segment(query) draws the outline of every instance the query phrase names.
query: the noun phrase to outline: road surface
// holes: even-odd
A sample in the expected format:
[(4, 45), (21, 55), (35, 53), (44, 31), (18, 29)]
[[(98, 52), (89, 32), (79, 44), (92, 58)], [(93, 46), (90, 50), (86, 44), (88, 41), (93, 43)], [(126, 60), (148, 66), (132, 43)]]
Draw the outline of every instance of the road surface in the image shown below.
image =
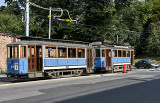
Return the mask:
[(7, 103), (160, 103), (160, 70), (148, 70), (142, 69), (140, 70), (135, 70), (129, 73), (122, 74), (124, 73), (104, 74), (96, 75), (81, 77), (75, 77), (69, 78), (55, 79), (45, 80), (26, 82), (18, 83), (14, 83), (4, 84), (0, 85), (0, 102)]

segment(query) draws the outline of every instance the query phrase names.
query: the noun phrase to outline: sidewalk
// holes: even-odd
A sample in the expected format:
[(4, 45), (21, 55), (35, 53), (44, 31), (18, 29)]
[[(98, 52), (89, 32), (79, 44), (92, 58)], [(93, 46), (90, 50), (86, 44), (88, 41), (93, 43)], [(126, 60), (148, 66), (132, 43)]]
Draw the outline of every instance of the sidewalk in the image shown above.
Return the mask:
[(0, 74), (0, 78), (2, 77), (6, 77), (8, 76), (4, 74)]

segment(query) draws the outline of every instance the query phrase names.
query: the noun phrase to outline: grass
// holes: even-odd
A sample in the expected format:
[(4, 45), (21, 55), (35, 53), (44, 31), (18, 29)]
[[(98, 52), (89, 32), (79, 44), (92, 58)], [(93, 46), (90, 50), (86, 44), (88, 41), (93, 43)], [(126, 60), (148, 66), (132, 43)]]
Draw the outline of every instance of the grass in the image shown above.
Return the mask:
[(160, 66), (160, 57), (153, 57), (141, 56), (137, 56), (139, 57), (135, 57), (134, 63), (135, 63), (140, 60), (150, 60), (154, 62), (159, 64)]
[(0, 74), (6, 74), (7, 72), (3, 70), (2, 71), (1, 69)]

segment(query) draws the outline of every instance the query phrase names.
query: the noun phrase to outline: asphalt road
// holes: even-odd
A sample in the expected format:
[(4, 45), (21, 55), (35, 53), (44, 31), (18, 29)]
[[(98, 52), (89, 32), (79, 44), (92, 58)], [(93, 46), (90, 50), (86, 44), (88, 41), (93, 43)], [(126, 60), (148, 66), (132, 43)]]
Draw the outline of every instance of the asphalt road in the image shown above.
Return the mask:
[(104, 74), (91, 76), (81, 77), (68, 78), (56, 79), (48, 80), (36, 81), (21, 83), (16, 83), (0, 85), (0, 102), (7, 103), (160, 103), (160, 71), (158, 70), (135, 70), (131, 72), (126, 74), (119, 73), (111, 74)]

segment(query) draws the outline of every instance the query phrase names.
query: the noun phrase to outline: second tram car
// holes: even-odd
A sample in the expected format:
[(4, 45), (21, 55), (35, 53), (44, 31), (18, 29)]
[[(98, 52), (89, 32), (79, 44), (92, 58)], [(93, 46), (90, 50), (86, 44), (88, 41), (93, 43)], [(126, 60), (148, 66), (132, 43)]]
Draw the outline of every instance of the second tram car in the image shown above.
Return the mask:
[[(110, 72), (112, 71), (111, 64), (112, 62), (113, 64), (113, 72), (123, 71), (124, 65), (131, 67), (131, 65), (134, 65), (134, 48), (129, 45), (125, 45), (109, 44), (110, 45), (106, 44), (102, 44), (104, 45), (99, 45), (93, 46), (94, 48), (95, 53), (94, 64), (94, 71), (97, 72), (106, 71)], [(113, 57), (111, 57), (111, 52), (114, 52), (112, 53)], [(113, 61), (111, 61), (111, 58), (113, 58)]]
[(22, 40), (21, 41), (15, 42), (12, 43), (7, 45), (7, 75), (10, 76), (18, 77), (22, 76), (26, 76), (30, 78), (41, 77), (45, 77), (56, 78), (70, 76), (78, 76), (82, 74), (83, 73), (89, 73), (103, 71), (110, 71), (111, 69), (111, 59), (109, 55), (110, 51), (114, 51), (113, 64), (114, 62), (114, 71), (122, 71), (123, 66), (124, 64), (129, 65), (133, 65), (134, 53), (134, 49), (129, 46), (106, 45), (92, 45), (86, 42), (77, 41), (63, 40), (58, 40), (48, 39), (33, 37), (20, 37), (18, 38)]

